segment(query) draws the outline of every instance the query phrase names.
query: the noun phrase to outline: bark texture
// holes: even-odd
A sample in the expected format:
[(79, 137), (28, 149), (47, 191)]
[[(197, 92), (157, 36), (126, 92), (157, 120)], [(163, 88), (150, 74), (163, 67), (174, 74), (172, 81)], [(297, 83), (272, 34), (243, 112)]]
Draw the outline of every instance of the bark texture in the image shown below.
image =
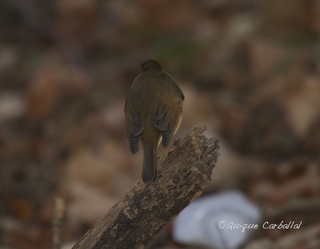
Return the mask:
[(124, 197), (109, 210), (75, 245), (72, 249), (128, 248), (132, 249), (137, 248), (147, 248), (157, 236), (163, 227), (169, 223), (189, 204), (195, 199), (200, 196), (204, 189), (211, 181), (211, 176), (212, 170), (217, 160), (219, 147), (218, 140), (214, 138), (209, 139), (201, 135), (207, 128), (203, 125), (198, 125), (193, 128), (185, 137), (177, 141), (176, 145), (159, 159), (157, 163), (158, 172), (156, 181), (145, 184), (141, 179), (126, 193)]

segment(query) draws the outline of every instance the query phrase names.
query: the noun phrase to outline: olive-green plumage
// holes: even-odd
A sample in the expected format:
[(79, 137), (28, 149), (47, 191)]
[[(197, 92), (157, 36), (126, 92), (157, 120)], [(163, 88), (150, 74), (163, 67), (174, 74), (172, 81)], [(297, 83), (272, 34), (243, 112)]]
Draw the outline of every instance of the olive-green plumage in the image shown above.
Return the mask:
[(163, 147), (167, 147), (181, 124), (182, 114), (182, 109), (184, 97), (183, 93), (173, 80), (169, 74), (162, 70), (161, 64), (154, 60), (149, 60), (142, 63), (140, 73), (133, 82), (126, 99), (125, 108), (125, 125), (126, 133), (129, 143), (131, 152), (135, 154), (138, 150), (139, 137), (141, 139), (144, 152), (143, 171), (142, 176), (143, 182), (154, 181), (156, 177), (157, 149), (162, 139), (162, 143)]

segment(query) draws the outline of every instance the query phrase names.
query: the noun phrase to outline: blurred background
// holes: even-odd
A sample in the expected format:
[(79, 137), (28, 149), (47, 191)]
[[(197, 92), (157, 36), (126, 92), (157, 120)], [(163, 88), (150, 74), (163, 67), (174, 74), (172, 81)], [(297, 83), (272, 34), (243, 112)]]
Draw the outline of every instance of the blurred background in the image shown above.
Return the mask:
[[(1, 0), (0, 8), (0, 248), (14, 249), (51, 248), (54, 199), (58, 197), (65, 199), (66, 211), (63, 228), (63, 243), (68, 249), (140, 178), (142, 170), (142, 152), (131, 155), (124, 131), (124, 103), (126, 95), (144, 60), (157, 59), (185, 93), (184, 118), (175, 138), (183, 137), (194, 125), (203, 124), (207, 126), (206, 136), (219, 138), (221, 147), (220, 155), (212, 176), (213, 182), (205, 191), (205, 195), (232, 189), (240, 190), (268, 216), (263, 220), (279, 224), (281, 220), (303, 222), (299, 230), (259, 230), (249, 238), (244, 247), (256, 242), (260, 248), (319, 248), (320, 226), (320, 175), (319, 159), (320, 135), (320, 1), (314, 0), (196, 0), (139, 0), (135, 1), (121, 0)], [(161, 248), (186, 248), (189, 246), (173, 241), (169, 225), (159, 243)], [(159, 157), (167, 150), (159, 147)]]

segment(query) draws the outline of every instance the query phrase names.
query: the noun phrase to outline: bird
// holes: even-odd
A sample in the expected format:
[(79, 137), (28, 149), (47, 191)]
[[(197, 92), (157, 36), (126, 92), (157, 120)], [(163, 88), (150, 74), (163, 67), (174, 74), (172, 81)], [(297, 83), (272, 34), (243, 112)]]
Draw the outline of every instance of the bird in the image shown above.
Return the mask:
[(163, 70), (159, 62), (155, 60), (147, 60), (140, 65), (140, 73), (134, 80), (130, 88), (126, 98), (124, 110), (125, 114), (125, 129), (131, 153), (134, 154), (138, 152), (138, 146), (139, 140), (141, 140), (144, 154), (143, 163), (142, 180), (146, 183), (151, 181), (155, 181), (157, 174), (157, 150), (161, 142), (163, 147), (167, 147), (180, 126), (183, 114), (183, 108), (184, 94), (168, 73)]

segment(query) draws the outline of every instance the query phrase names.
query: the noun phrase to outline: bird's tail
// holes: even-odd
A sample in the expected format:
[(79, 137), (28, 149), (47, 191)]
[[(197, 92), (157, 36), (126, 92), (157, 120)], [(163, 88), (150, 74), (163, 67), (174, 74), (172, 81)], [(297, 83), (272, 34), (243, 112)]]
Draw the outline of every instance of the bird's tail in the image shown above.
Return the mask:
[(146, 142), (145, 145), (144, 150), (144, 154), (143, 169), (142, 176), (143, 182), (145, 182), (154, 181), (156, 178), (157, 170), (156, 165), (157, 167), (157, 147), (155, 146), (153, 146)]

